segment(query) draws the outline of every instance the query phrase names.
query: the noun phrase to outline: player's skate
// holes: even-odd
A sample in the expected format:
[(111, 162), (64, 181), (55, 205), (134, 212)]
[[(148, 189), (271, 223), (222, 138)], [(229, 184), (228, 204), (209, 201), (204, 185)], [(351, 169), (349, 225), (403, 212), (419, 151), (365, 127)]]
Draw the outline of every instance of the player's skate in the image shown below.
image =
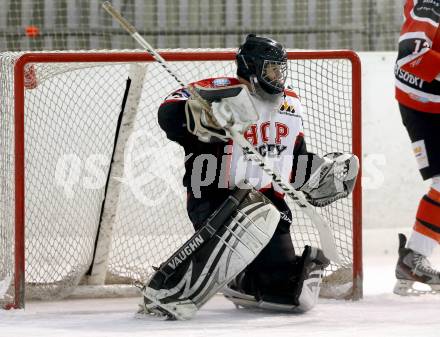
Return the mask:
[[(440, 272), (432, 268), (427, 258), (424, 256), (410, 249), (405, 247), (407, 239), (404, 234), (399, 234), (399, 257), (396, 268), (395, 273), (397, 280), (393, 291), (396, 294), (404, 296), (413, 295), (417, 295), (429, 293), (440, 293)], [(414, 288), (413, 286), (416, 281), (428, 285), (432, 290), (419, 290)]]
[(144, 299), (143, 312), (147, 313), (165, 316), (171, 319), (183, 320), (192, 318), (200, 307), (204, 304), (249, 264), (268, 243), (274, 232), (280, 217), (278, 210), (271, 203), (267, 198), (255, 190), (249, 191), (238, 190), (209, 218), (205, 225), (172, 256), (160, 266), (148, 284), (143, 287), (142, 292)]
[(239, 275), (223, 289), (224, 296), (231, 301), (238, 307), (263, 309), (276, 311), (291, 312), (304, 312), (310, 310), (317, 302), (323, 270), (331, 263), (324, 255), (320, 249), (308, 246), (306, 246), (303, 253), (296, 266), (292, 266), (294, 270), (289, 280), (287, 281), (290, 285), (285, 293), (270, 294), (260, 290), (254, 277), (250, 277), (244, 272)]

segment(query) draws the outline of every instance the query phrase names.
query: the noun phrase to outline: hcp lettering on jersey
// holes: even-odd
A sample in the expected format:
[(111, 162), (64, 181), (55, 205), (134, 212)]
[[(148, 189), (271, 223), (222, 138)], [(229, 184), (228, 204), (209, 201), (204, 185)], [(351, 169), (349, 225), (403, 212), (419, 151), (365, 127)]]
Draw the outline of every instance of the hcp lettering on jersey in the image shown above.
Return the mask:
[(213, 82), (212, 83), (214, 87), (222, 87), (230, 85), (231, 81), (229, 79), (225, 78), (220, 78), (213, 80)]

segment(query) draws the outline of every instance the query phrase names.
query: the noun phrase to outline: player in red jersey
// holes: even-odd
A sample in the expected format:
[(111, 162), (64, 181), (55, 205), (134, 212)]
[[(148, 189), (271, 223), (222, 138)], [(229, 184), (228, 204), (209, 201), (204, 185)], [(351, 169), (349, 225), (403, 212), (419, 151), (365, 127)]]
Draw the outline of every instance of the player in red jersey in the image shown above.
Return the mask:
[(404, 21), (399, 39), (398, 56), (395, 67), (396, 99), (398, 100), (403, 123), (407, 129), (421, 174), (424, 180), (432, 179), (432, 183), (430, 189), (420, 202), (411, 236), (408, 242), (403, 234), (399, 234), (399, 257), (396, 269), (397, 282), (393, 292), (401, 295), (418, 294), (422, 292), (413, 288), (414, 281), (428, 284), (433, 292), (440, 291), (440, 272), (431, 267), (427, 259), (440, 241), (440, 31), (439, 27), (440, 17), (440, 0), (407, 0), (404, 9)]
[[(292, 215), (281, 190), (259, 166), (247, 160), (241, 148), (230, 139), (226, 130), (233, 128), (238, 131), (267, 159), (287, 182), (293, 176), (293, 186), (305, 192), (311, 203), (317, 206), (324, 206), (352, 192), (355, 178), (344, 180), (337, 188), (334, 176), (334, 166), (340, 164), (348, 173), (352, 161), (339, 154), (331, 154), (324, 158), (308, 153), (303, 135), (302, 106), (296, 94), (285, 86), (287, 74), (287, 54), (282, 45), (272, 39), (249, 35), (237, 54), (237, 77), (221, 77), (206, 79), (190, 84), (202, 96), (210, 102), (209, 107), (203, 106), (187, 87), (179, 89), (166, 98), (158, 112), (158, 121), (168, 138), (182, 146), (185, 152), (185, 171), (183, 182), (188, 194), (187, 211), (196, 232), (182, 247), (160, 266), (143, 290), (144, 300), (143, 310), (148, 313), (162, 314), (179, 319), (190, 319), (201, 306), (226, 285), (225, 296), (238, 305), (286, 311), (307, 311), (315, 305), (319, 291), (322, 272), (329, 262), (320, 249), (306, 246), (302, 256), (296, 256), (290, 233)], [(318, 168), (327, 170), (314, 184), (309, 183), (308, 176)], [(305, 165), (297, 164), (302, 154)], [(305, 167), (304, 171), (296, 167)]]

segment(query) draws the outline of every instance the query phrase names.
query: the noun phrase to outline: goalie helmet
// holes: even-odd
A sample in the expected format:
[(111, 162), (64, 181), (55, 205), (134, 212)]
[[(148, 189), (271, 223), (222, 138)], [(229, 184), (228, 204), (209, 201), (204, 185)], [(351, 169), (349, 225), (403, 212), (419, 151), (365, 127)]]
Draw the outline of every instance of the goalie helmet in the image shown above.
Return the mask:
[(253, 83), (256, 79), (260, 87), (266, 92), (270, 94), (277, 94), (283, 92), (287, 74), (287, 52), (281, 44), (270, 38), (260, 37), (253, 34), (249, 34), (244, 42), (240, 47), (236, 55), (237, 63), (237, 75)]

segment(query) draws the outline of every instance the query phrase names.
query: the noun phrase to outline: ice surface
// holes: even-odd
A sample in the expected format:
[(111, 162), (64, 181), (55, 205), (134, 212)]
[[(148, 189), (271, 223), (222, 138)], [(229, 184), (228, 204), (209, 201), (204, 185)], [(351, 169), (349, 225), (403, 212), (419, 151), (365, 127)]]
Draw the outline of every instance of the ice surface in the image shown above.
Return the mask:
[[(27, 305), (26, 310), (0, 311), (0, 336), (84, 337), (149, 336), (159, 337), (172, 336), (223, 336), (242, 337), (246, 336), (259, 337), (294, 336), (302, 337), (311, 336), (365, 336), (372, 337), (439, 336), (440, 326), (440, 295), (427, 295), (416, 297), (402, 297), (392, 294), (394, 282), (394, 267), (397, 253), (393, 250), (397, 244), (397, 235), (389, 238), (389, 242), (393, 243), (389, 248), (382, 251), (373, 246), (366, 245), (364, 263), (364, 299), (357, 302), (329, 300), (322, 300), (314, 310), (302, 315), (295, 315), (239, 310), (221, 296), (216, 296), (200, 311), (192, 321), (163, 321), (152, 318), (138, 319), (135, 315), (138, 299), (73, 300), (58, 302), (32, 302)], [(365, 242), (372, 242), (371, 236), (384, 235), (368, 233), (365, 237)], [(438, 249), (432, 260), (438, 268), (439, 262)]]

